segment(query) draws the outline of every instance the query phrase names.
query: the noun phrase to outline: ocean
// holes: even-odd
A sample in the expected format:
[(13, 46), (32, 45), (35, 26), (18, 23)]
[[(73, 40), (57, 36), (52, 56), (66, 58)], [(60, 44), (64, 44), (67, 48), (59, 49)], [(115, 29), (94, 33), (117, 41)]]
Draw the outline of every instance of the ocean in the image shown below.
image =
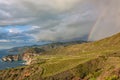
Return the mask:
[[(11, 68), (21, 66), (25, 65), (24, 64), (23, 65), (24, 61), (20, 61), (8, 62), (4, 62), (0, 60), (0, 70)], [(12, 54), (17, 54), (17, 52), (10, 52), (6, 50), (0, 50), (0, 59), (5, 56)]]

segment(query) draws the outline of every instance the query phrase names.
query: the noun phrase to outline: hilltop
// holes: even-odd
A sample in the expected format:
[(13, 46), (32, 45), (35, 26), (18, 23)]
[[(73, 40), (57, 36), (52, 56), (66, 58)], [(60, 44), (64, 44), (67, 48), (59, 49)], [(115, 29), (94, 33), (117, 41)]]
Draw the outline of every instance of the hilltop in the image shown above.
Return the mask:
[[(46, 50), (41, 54), (32, 58), (32, 64), (27, 66), (19, 67), (11, 69), (3, 70), (0, 71), (0, 80), (119, 80), (120, 78), (120, 33), (117, 34), (112, 36), (98, 41), (86, 43), (78, 44), (78, 43), (70, 45), (59, 47), (45, 48)], [(32, 52), (27, 52), (30, 53)], [(36, 53), (35, 51), (34, 53)]]

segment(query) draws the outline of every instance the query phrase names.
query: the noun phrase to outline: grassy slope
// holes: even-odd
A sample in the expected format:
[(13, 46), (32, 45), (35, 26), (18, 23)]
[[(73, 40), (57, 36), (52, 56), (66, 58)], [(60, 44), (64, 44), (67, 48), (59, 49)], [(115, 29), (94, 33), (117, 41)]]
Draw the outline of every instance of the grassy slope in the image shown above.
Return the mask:
[[(94, 71), (98, 69), (96, 66), (100, 64), (103, 69), (103, 71), (100, 70), (102, 76), (103, 74), (104, 76), (107, 67), (114, 66), (115, 69), (117, 63), (118, 67), (117, 65), (118, 69), (120, 67), (118, 64), (117, 60), (119, 60), (119, 57), (109, 57), (105, 60), (107, 61), (103, 61), (106, 59), (102, 58), (101, 60), (100, 56), (106, 56), (110, 54), (117, 53), (119, 53), (120, 51), (120, 34), (118, 34), (111, 37), (98, 41), (89, 43), (77, 44), (64, 47), (61, 47), (50, 50), (44, 53), (45, 54), (34, 58), (36, 59), (38, 63), (28, 66), (18, 68), (14, 69), (4, 70), (0, 72), (0, 76), (2, 80), (3, 76), (5, 80), (23, 80), (21, 79), (30, 80), (38, 80), (41, 78), (49, 80), (54, 78), (56, 80), (58, 79), (56, 78), (61, 77), (57, 80), (65, 80), (63, 79), (69, 80), (69, 79), (65, 79), (69, 77), (71, 80), (71, 78), (76, 77), (82, 78), (84, 77), (91, 78), (91, 79), (95, 77), (95, 75), (99, 73)], [(104, 68), (100, 63), (104, 64), (104, 63), (105, 62), (107, 64)], [(112, 63), (111, 59), (115, 60), (115, 61), (114, 65), (111, 65)], [(104, 80), (103, 77), (99, 76), (99, 77), (95, 79), (102, 79)], [(61, 78), (65, 76), (67, 76), (65, 78), (61, 79)], [(41, 60), (46, 60), (42, 62), (41, 61)], [(108, 76), (111, 75), (110, 72)], [(110, 80), (109, 77), (107, 78)], [(1, 75), (5, 74), (4, 75), (4, 76)], [(91, 73), (94, 72), (96, 73)], [(95, 65), (96, 63), (97, 65)], [(90, 68), (92, 69), (89, 69)], [(112, 70), (111, 71), (112, 73)], [(65, 75), (64, 74), (65, 72)], [(62, 76), (59, 76), (60, 75)]]

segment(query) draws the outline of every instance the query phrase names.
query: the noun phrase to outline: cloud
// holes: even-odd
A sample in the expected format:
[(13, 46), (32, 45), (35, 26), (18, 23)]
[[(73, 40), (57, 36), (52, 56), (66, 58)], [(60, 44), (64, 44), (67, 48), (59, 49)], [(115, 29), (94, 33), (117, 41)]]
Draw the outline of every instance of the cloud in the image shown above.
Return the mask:
[(16, 28), (11, 28), (13, 29), (8, 29), (8, 32), (11, 33), (17, 33), (15, 34), (20, 33), (22, 32), (20, 30)]
[[(51, 0), (53, 1), (45, 0), (41, 0), (37, 1), (33, 0), (10, 0), (12, 1), (6, 0), (0, 0), (0, 15), (2, 15), (0, 19), (0, 26), (2, 27), (9, 26), (13, 26), (20, 25), (18, 26), (26, 25), (31, 27), (32, 28), (28, 28), (28, 30), (24, 32), (24, 36), (26, 36), (26, 34), (33, 37), (36, 41), (57, 41), (64, 40), (81, 39), (81, 37), (82, 37), (88, 34), (93, 24), (96, 19), (96, 12), (93, 12), (97, 9), (88, 1), (78, 0)], [(19, 33), (19, 30), (14, 29), (10, 29), (9, 32), (14, 33)], [(16, 38), (16, 35), (13, 36), (15, 36)], [(13, 38), (15, 37), (11, 37)], [(20, 39), (19, 37), (18, 39)]]
[[(51, 0), (53, 1), (45, 0), (44, 1), (42, 0), (37, 1), (33, 0), (22, 0), (18, 1), (14, 0), (8, 1), (10, 0), (0, 0), (0, 16), (1, 14), (0, 24), (1, 26), (6, 25), (16, 25), (25, 24), (25, 23), (27, 24), (31, 22), (34, 22), (35, 19), (35, 21), (42, 17), (42, 19), (44, 18), (45, 20), (45, 16), (51, 17), (49, 16), (53, 15), (51, 16), (56, 15), (60, 12), (63, 12), (69, 10), (73, 7), (76, 6), (74, 5), (81, 1), (82, 0)], [(67, 3), (67, 7), (66, 5)]]
[[(47, 24), (47, 27), (39, 28), (36, 29), (31, 31), (32, 32), (28, 32), (30, 33), (34, 36), (36, 40), (41, 40), (45, 41), (43, 40), (57, 41), (66, 40), (70, 40), (82, 37), (87, 34), (88, 34), (90, 30), (93, 23), (91, 22), (95, 20), (91, 18), (93, 17), (91, 17), (90, 19), (85, 20), (87, 19), (84, 20), (88, 23), (86, 25), (85, 22), (83, 20), (84, 16), (79, 15), (79, 13), (73, 13), (69, 15), (70, 16), (65, 17), (59, 21), (58, 19), (58, 22), (56, 21), (51, 22), (48, 26)], [(89, 18), (89, 16), (87, 17)], [(89, 24), (89, 28), (88, 26)]]
[(10, 40), (8, 40), (2, 39), (1, 41), (0, 39), (0, 44), (2, 42), (3, 43), (10, 42)]
[(0, 30), (0, 37), (1, 43), (2, 41), (7, 42), (7, 39), (10, 43), (11, 42), (23, 41), (24, 43), (25, 40), (29, 40), (34, 39), (26, 33), (25, 33), (22, 31), (16, 28), (12, 27), (8, 28), (9, 27), (5, 28), (2, 27)]
[(25, 46), (29, 45), (36, 44), (34, 38), (33, 40), (32, 36), (28, 35), (28, 34), (14, 28), (10, 29), (6, 29), (9, 27), (3, 28), (3, 26), (1, 30), (0, 28), (0, 46), (1, 44), (0, 49), (5, 49), (14, 47), (19, 46)]
[[(86, 36), (87, 37), (88, 37), (91, 30), (94, 26), (98, 26), (94, 32), (92, 29), (91, 40), (93, 40), (100, 39), (119, 31), (119, 18), (116, 17), (119, 16), (119, 5), (120, 1), (118, 0), (111, 1), (111, 0), (63, 0), (50, 0), (52, 1), (46, 0), (0, 0), (0, 16), (1, 14), (0, 21), (0, 29), (2, 26), (2, 30), (0, 30), (0, 39), (5, 40), (11, 40), (11, 44), (13, 42), (24, 44), (27, 40), (30, 43), (37, 41), (59, 41), (68, 40), (83, 39), (87, 40)], [(98, 19), (102, 16), (103, 15), (101, 15), (104, 9), (106, 9), (105, 17), (99, 21)], [(11, 28), (9, 28), (9, 26), (14, 26)], [(116, 29), (113, 29), (113, 25), (114, 27)], [(15, 26), (19, 26), (19, 28), (17, 27)], [(7, 30), (5, 29), (8, 28)]]

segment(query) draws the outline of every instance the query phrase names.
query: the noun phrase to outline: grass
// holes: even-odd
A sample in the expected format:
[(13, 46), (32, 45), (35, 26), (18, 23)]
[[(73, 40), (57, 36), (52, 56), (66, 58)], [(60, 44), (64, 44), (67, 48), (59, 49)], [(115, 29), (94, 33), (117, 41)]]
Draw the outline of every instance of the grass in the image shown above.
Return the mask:
[[(47, 63), (43, 65), (40, 66), (43, 67), (44, 71), (43, 75), (42, 76), (42, 77), (46, 77), (54, 75), (62, 72), (70, 69), (76, 66), (81, 63), (82, 63), (83, 59), (65, 59), (67, 60), (62, 60), (58, 62), (54, 63)], [(85, 58), (84, 62), (86, 60), (87, 61)]]
[(58, 55), (54, 56), (56, 55), (50, 57), (46, 55), (45, 56), (41, 56), (38, 58), (44, 59), (48, 59), (46, 62), (46, 63), (40, 65), (44, 70), (43, 75), (42, 73), (42, 77), (46, 77), (54, 75), (62, 72), (73, 68), (78, 65), (84, 63), (88, 61), (96, 58), (100, 56), (101, 53), (99, 52), (96, 56), (96, 52), (91, 52), (93, 53), (81, 53), (81, 55), (79, 54), (75, 56), (76, 55)]

